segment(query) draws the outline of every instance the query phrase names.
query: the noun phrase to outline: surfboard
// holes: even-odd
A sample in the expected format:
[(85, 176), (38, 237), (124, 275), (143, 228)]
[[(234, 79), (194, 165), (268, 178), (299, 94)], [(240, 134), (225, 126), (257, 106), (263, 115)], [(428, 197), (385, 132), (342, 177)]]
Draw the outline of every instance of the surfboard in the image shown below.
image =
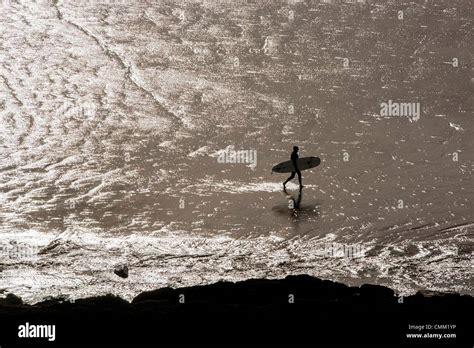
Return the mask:
[[(304, 157), (298, 159), (298, 167), (300, 171), (301, 171), (313, 168), (318, 166), (321, 162), (319, 157)], [(291, 160), (277, 164), (272, 168), (272, 172), (282, 173), (286, 173), (293, 172), (294, 168), (293, 164)]]

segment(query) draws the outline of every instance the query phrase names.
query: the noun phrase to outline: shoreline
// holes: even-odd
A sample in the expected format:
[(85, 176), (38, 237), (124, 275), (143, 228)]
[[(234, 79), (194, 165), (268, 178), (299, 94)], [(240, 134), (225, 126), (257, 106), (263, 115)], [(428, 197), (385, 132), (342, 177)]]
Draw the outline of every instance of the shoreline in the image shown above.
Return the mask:
[[(276, 280), (254, 279), (233, 283), (223, 282), (206, 285), (174, 289), (164, 288), (141, 293), (130, 302), (116, 296), (110, 295), (78, 299), (73, 303), (61, 298), (50, 299), (33, 305), (23, 304), (20, 298), (12, 295), (0, 300), (0, 323), (4, 329), (3, 340), (7, 343), (25, 343), (24, 339), (18, 338), (18, 327), (26, 323), (55, 324), (57, 333), (56, 341), (62, 343), (89, 342), (93, 341), (102, 343), (146, 341), (168, 343), (218, 343), (230, 339), (238, 343), (251, 342), (283, 342), (314, 343), (314, 337), (318, 336), (318, 342), (376, 342), (397, 343), (410, 342), (406, 334), (423, 330), (412, 328), (422, 325), (447, 325), (444, 330), (424, 330), (434, 332), (456, 332), (456, 339), (445, 340), (439, 343), (469, 343), (469, 315), (474, 309), (474, 298), (468, 295), (446, 294), (427, 292), (405, 297), (397, 297), (393, 290), (382, 286), (368, 285), (353, 287), (304, 275), (298, 275)], [(268, 330), (276, 331), (281, 334), (270, 336)], [(411, 343), (431, 343), (427, 340), (415, 342)]]
[[(447, 238), (435, 240), (388, 243), (342, 240), (335, 232), (317, 237), (306, 235), (295, 237), (286, 237), (275, 234), (237, 239), (227, 235), (211, 236), (163, 229), (149, 234), (132, 234), (121, 236), (79, 229), (55, 235), (47, 232), (29, 231), (19, 234), (11, 232), (2, 236), (7, 252), (13, 253), (3, 263), (0, 281), (1, 296), (12, 293), (22, 298), (26, 303), (33, 304), (59, 296), (76, 299), (109, 294), (114, 294), (130, 301), (140, 293), (162, 287), (186, 287), (210, 284), (220, 281), (237, 282), (252, 278), (271, 279), (282, 279), (288, 275), (305, 274), (322, 279), (328, 279), (351, 286), (359, 286), (365, 283), (389, 287), (398, 294), (412, 295), (421, 290), (474, 295), (469, 273), (471, 247), (467, 238), (459, 238), (454, 242)], [(360, 257), (350, 258), (342, 254), (343, 246), (363, 248), (364, 254)], [(124, 279), (114, 274), (112, 270), (121, 265), (126, 265), (130, 270), (129, 278)]]

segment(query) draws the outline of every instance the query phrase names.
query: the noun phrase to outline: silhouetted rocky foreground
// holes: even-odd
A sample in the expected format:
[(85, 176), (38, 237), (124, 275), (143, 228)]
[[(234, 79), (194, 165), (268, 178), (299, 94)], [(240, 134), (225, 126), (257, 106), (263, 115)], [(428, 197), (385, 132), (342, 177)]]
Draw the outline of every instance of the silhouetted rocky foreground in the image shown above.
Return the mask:
[[(449, 344), (472, 343), (472, 324), (469, 320), (474, 308), (473, 297), (454, 294), (419, 294), (401, 299), (391, 290), (382, 286), (364, 285), (358, 288), (302, 275), (289, 276), (282, 280), (251, 280), (235, 283), (220, 282), (212, 285), (175, 289), (165, 288), (140, 294), (130, 303), (118, 297), (109, 295), (78, 300), (73, 303), (59, 299), (49, 300), (33, 305), (26, 305), (17, 297), (10, 295), (5, 299), (0, 300), (1, 343), (46, 343), (46, 338), (18, 338), (18, 326), (27, 323), (33, 324), (56, 324), (56, 343), (76, 343), (81, 342), (96, 343), (152, 342), (161, 343), (227, 343), (231, 342), (310, 343), (377, 343)], [(456, 334), (457, 338), (407, 338), (406, 333)], [(422, 330), (410, 329), (409, 325), (425, 325)]]

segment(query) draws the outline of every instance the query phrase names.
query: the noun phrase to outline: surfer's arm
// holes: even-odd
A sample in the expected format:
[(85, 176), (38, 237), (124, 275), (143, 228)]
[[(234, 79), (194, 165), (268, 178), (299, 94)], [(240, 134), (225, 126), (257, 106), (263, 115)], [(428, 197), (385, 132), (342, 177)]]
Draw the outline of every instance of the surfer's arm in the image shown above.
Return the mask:
[(297, 158), (293, 158), (291, 159), (295, 170), (296, 171), (300, 170), (298, 168), (297, 162)]

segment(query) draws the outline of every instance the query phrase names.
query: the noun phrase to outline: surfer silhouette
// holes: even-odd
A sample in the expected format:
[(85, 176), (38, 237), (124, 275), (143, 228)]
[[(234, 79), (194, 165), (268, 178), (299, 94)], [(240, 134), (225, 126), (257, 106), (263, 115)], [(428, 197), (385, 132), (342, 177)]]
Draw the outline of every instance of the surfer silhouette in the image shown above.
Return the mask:
[(298, 153), (299, 149), (298, 146), (294, 146), (290, 158), (292, 162), (295, 169), (296, 170), (292, 172), (290, 177), (283, 183), (284, 189), (285, 191), (286, 189), (286, 184), (295, 177), (295, 174), (297, 174), (300, 188), (300, 190), (303, 188), (301, 176), (301, 173), (298, 167), (298, 157), (299, 159)]

